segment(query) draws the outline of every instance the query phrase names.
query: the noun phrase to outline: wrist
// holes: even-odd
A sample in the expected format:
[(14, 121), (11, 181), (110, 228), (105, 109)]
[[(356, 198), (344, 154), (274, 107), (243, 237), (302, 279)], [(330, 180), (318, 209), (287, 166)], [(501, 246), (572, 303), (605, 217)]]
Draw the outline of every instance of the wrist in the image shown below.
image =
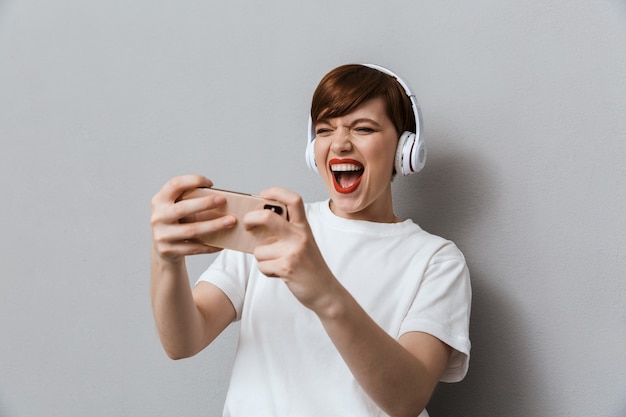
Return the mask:
[(173, 262), (177, 262), (181, 258), (185, 256), (177, 254), (175, 250), (174, 251), (175, 246), (169, 242), (165, 241), (161, 242), (153, 238), (151, 244), (150, 248), (151, 252), (151, 257), (154, 259), (162, 259), (165, 261)]
[(151, 261), (152, 267), (162, 271), (175, 271), (179, 270), (185, 266), (185, 261), (184, 256), (165, 255), (159, 252), (153, 244), (151, 251)]
[(345, 288), (338, 282), (337, 283), (336, 287), (329, 290), (325, 296), (321, 297), (318, 301), (315, 309), (314, 310), (317, 316), (323, 321), (334, 321), (346, 316), (347, 308), (351, 298), (354, 301)]

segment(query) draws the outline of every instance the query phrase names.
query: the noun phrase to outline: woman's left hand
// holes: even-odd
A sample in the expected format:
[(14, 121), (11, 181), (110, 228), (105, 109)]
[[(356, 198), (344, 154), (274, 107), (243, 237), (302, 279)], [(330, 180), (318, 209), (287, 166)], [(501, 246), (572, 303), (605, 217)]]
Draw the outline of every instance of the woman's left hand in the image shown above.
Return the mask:
[(317, 313), (323, 313), (323, 309), (332, 304), (330, 298), (333, 293), (333, 287), (339, 284), (326, 264), (314, 238), (306, 217), (302, 198), (297, 194), (282, 188), (272, 188), (261, 193), (262, 197), (278, 201), (287, 206), (289, 221), (266, 210), (253, 211), (247, 214), (244, 219), (245, 228), (261, 227), (269, 230), (276, 239), (270, 243), (259, 246), (255, 249), (254, 254), (259, 264), (259, 270), (268, 277), (274, 277), (283, 279), (294, 296), (304, 305)]
[(435, 337), (423, 332), (408, 332), (396, 340), (378, 325), (338, 281), (328, 267), (316, 243), (305, 215), (303, 202), (299, 195), (283, 189), (274, 188), (262, 193), (263, 197), (280, 201), (288, 207), (289, 221), (267, 210), (259, 210), (249, 213), (244, 219), (245, 227), (263, 227), (271, 231), (274, 237), (266, 244), (257, 247), (254, 254), (259, 263), (259, 270), (268, 276), (281, 278), (299, 301), (318, 315), (325, 330), (357, 381), (367, 394), (389, 415), (417, 415), (424, 409), (448, 362), (451, 348)]

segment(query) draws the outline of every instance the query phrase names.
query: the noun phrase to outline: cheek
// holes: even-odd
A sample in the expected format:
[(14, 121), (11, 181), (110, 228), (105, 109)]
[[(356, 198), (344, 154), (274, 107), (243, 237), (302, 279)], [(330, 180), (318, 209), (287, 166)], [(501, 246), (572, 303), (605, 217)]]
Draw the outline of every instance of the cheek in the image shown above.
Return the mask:
[(327, 145), (324, 143), (325, 141), (319, 139), (315, 139), (315, 142), (313, 143), (314, 147), (314, 151), (315, 159), (318, 163), (319, 165), (319, 162), (324, 160), (325, 155), (327, 152)]
[(378, 161), (379, 166), (386, 171), (388, 168), (392, 170), (395, 164), (396, 142), (388, 144), (381, 144), (381, 145), (371, 149), (370, 156)]
[(326, 159), (328, 152), (328, 147), (326, 143), (322, 140), (316, 139), (314, 143), (314, 150), (315, 160), (317, 164), (319, 175), (326, 181), (327, 173), (324, 167)]

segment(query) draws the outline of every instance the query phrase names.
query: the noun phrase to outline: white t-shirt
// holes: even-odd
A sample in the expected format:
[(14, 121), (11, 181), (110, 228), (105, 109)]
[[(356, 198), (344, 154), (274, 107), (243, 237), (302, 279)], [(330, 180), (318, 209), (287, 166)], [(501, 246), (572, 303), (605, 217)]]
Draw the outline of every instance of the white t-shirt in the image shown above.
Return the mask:
[[(265, 276), (258, 269), (253, 255), (224, 250), (200, 278), (221, 288), (231, 301), (241, 322), (239, 342), (223, 416), (234, 417), (381, 416), (385, 415), (361, 389), (324, 330), (318, 317), (294, 297), (282, 280)], [(331, 271), (379, 326), (396, 339), (406, 332), (417, 331), (430, 333), (455, 349), (441, 381), (459, 382), (467, 372), (470, 352), (469, 329), (471, 294), (469, 275), (463, 255), (452, 242), (425, 232), (410, 220), (393, 224), (350, 220), (333, 215), (327, 201), (306, 205), (306, 214), (317, 243)]]

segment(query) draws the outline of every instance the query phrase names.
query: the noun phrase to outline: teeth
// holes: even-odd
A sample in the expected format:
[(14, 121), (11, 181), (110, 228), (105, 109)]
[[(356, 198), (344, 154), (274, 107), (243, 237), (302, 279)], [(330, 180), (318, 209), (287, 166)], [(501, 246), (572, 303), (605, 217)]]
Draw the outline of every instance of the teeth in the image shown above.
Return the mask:
[(357, 171), (362, 170), (362, 167), (359, 166), (354, 164), (336, 164), (331, 166), (331, 170), (334, 172), (338, 172)]

